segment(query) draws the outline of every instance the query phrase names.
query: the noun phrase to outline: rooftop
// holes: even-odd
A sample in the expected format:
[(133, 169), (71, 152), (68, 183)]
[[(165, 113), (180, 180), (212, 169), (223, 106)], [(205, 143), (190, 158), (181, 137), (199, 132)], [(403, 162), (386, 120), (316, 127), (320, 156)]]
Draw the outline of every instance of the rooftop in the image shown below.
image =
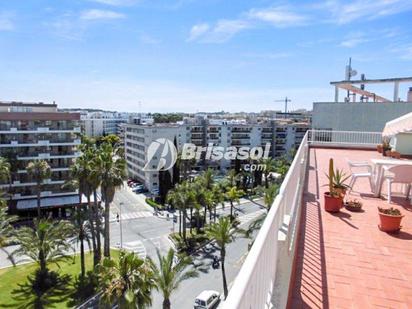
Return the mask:
[[(307, 180), (303, 197), (300, 232), (297, 250), (296, 271), (289, 301), (291, 308), (309, 307), (314, 308), (336, 308), (340, 307), (353, 308), (367, 308), (378, 306), (397, 308), (407, 308), (412, 306), (412, 230), (412, 207), (404, 196), (394, 196), (390, 206), (400, 209), (405, 216), (402, 222), (402, 230), (397, 234), (388, 234), (379, 230), (377, 226), (379, 221), (377, 207), (388, 207), (385, 186), (383, 186), (383, 198), (373, 197), (368, 180), (359, 178), (348, 198), (361, 200), (365, 212), (357, 213), (342, 209), (337, 215), (324, 211), (323, 193), (328, 188), (323, 186), (327, 181), (325, 174), (328, 168), (328, 159), (333, 156), (336, 167), (349, 171), (346, 159), (353, 161), (362, 161), (383, 157), (376, 151), (311, 148), (309, 152), (307, 175)], [(393, 184), (393, 191), (401, 192), (401, 187)]]
[[(363, 212), (351, 212), (343, 208), (339, 213), (333, 214), (325, 211), (323, 194), (326, 190), (329, 157), (334, 159), (335, 167), (350, 172), (348, 160), (356, 162), (367, 161), (372, 165), (372, 160), (383, 157), (375, 149), (382, 135), (378, 132), (356, 132), (309, 130), (305, 136), (275, 200), (233, 285), (224, 304), (224, 308), (259, 308), (263, 307), (286, 308), (368, 308), (374, 307), (397, 308), (412, 308), (412, 300), (412, 206), (402, 192), (402, 185), (392, 184), (392, 204), (387, 203), (386, 181), (382, 187), (381, 197), (375, 197), (367, 178), (359, 178), (348, 195), (349, 199), (357, 199), (363, 203)], [(393, 234), (382, 232), (378, 227), (379, 222), (378, 207), (397, 207), (404, 215), (401, 232)], [(408, 159), (406, 164), (412, 164)]]

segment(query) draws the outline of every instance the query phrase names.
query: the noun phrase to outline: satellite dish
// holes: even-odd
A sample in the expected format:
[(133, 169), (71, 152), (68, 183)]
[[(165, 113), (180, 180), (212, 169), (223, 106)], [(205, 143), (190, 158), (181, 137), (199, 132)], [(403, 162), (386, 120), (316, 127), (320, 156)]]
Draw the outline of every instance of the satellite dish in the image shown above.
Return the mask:
[(357, 71), (355, 70), (351, 70), (351, 76), (356, 76), (357, 75)]

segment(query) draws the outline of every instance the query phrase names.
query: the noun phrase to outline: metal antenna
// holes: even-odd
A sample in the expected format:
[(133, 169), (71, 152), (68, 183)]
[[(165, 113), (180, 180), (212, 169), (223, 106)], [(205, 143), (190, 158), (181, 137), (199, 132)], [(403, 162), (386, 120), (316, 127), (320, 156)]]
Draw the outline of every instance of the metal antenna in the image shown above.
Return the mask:
[(288, 97), (284, 97), (286, 98), (282, 100), (276, 100), (273, 102), (284, 102), (285, 106), (285, 113), (284, 118), (286, 118), (286, 116), (288, 109), (288, 102), (291, 102), (290, 98), (289, 100)]

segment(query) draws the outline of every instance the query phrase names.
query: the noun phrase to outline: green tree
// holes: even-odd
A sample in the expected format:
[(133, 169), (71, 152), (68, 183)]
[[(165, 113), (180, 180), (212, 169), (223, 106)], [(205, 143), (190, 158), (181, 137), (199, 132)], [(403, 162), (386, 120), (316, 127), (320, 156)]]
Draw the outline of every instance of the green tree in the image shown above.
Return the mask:
[(91, 201), (91, 197), (87, 195), (87, 200), (88, 206), (91, 211), (89, 221), (94, 222), (95, 230), (95, 235), (91, 237), (96, 238), (96, 250), (94, 256), (94, 263), (95, 267), (100, 262), (101, 258), (101, 237), (102, 233), (101, 220), (100, 205), (98, 200), (97, 191), (99, 189), (101, 182), (100, 174), (98, 169), (94, 169), (97, 167), (98, 155), (99, 152), (97, 148), (93, 146), (87, 146), (87, 152), (83, 154), (87, 155), (85, 161), (91, 163), (88, 167), (90, 170), (89, 174), (87, 178), (87, 182), (90, 187), (93, 197), (93, 204)]
[(107, 143), (112, 145), (112, 147), (116, 147), (120, 145), (121, 141), (121, 138), (118, 136), (114, 134), (108, 134), (110, 135), (103, 136), (99, 138), (98, 139), (97, 143), (98, 145), (102, 144)]
[(275, 171), (275, 169), (276, 163), (274, 159), (270, 158), (265, 158), (260, 161), (260, 164), (264, 164), (265, 168), (263, 172), (265, 181), (265, 187), (268, 188), (269, 184), (269, 177), (270, 173)]
[(230, 187), (235, 187), (238, 179), (238, 176), (236, 170), (232, 169), (227, 173), (227, 174), (226, 178), (228, 182)]
[(151, 292), (155, 285), (153, 274), (148, 263), (147, 263), (132, 252), (121, 251), (117, 262), (106, 257), (98, 267), (100, 279), (100, 286), (103, 293), (102, 298), (103, 302), (110, 305), (116, 302), (119, 304), (119, 308), (144, 308), (152, 304), (151, 296)]
[(105, 203), (104, 216), (105, 220), (104, 229), (104, 257), (110, 257), (110, 205), (113, 201), (116, 190), (123, 185), (123, 181), (127, 178), (126, 173), (126, 164), (124, 158), (118, 154), (119, 148), (113, 148), (111, 144), (105, 143), (101, 145), (101, 146), (97, 156), (93, 163), (92, 172), (95, 176), (94, 179), (100, 184), (102, 199)]
[(232, 186), (226, 193), (226, 198), (229, 200), (230, 204), (230, 217), (232, 222), (234, 218), (233, 214), (233, 210), (234, 206), (233, 203), (235, 202), (239, 203), (240, 197), (243, 196), (244, 192), (242, 190), (238, 190), (235, 186)]
[(10, 171), (11, 167), (10, 164), (6, 158), (0, 157), (0, 180), (1, 182), (5, 182), (9, 180), (10, 176)]
[[(14, 220), (16, 220), (16, 216), (8, 216), (6, 208), (2, 207), (0, 207), (0, 250), (4, 252), (8, 257), (14, 265), (14, 261), (13, 257), (4, 247), (8, 246), (14, 239), (14, 236), (15, 232), (13, 226), (11, 225)], [(0, 202), (2, 201), (4, 200), (0, 200)]]
[(35, 160), (28, 163), (27, 170), (29, 176), (36, 182), (37, 204), (37, 216), (39, 220), (41, 217), (41, 194), (44, 180), (45, 180), (51, 177), (51, 169), (48, 163), (44, 160)]
[(68, 239), (73, 236), (74, 228), (69, 222), (65, 221), (54, 222), (46, 219), (36, 219), (34, 222), (34, 228), (28, 227), (23, 227), (18, 230), (15, 237), (19, 246), (13, 253), (13, 256), (26, 256), (38, 264), (42, 273), (47, 272), (49, 264), (56, 264), (60, 261), (67, 258), (72, 247)]
[(75, 241), (80, 244), (80, 254), (81, 276), (82, 281), (85, 277), (86, 272), (85, 263), (85, 253), (84, 242), (88, 243), (89, 248), (90, 246), (90, 225), (87, 220), (89, 216), (88, 215), (88, 210), (83, 207), (79, 207), (75, 210), (75, 214), (73, 218), (72, 222), (76, 236), (74, 240)]
[(235, 235), (237, 232), (236, 228), (233, 228), (230, 220), (226, 217), (221, 217), (218, 222), (210, 225), (206, 230), (207, 235), (212, 239), (214, 239), (219, 248), (220, 252), (221, 267), (222, 273), (223, 284), (224, 294), (225, 299), (226, 299), (228, 292), (227, 282), (225, 268), (226, 246), (230, 243), (235, 239)]
[(279, 186), (277, 184), (273, 184), (266, 188), (264, 190), (264, 202), (266, 206), (268, 213), (277, 195), (279, 190)]
[(195, 269), (186, 269), (192, 264), (192, 259), (188, 256), (177, 258), (173, 249), (169, 249), (168, 253), (164, 256), (161, 256), (159, 252), (157, 252), (159, 266), (149, 258), (149, 263), (153, 273), (155, 283), (155, 288), (161, 292), (163, 296), (163, 309), (167, 309), (171, 308), (170, 298), (172, 293), (179, 288), (180, 283), (188, 279), (199, 276)]

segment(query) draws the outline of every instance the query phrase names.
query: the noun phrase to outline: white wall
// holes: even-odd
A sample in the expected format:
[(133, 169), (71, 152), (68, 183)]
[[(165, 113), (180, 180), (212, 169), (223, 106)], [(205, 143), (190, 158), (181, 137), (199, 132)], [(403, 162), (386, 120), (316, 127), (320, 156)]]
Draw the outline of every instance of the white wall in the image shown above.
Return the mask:
[(314, 103), (313, 107), (312, 128), (317, 129), (330, 129), (344, 131), (365, 131), (378, 132), (382, 131), (387, 121), (389, 121), (401, 116), (412, 111), (412, 102), (406, 103)]

